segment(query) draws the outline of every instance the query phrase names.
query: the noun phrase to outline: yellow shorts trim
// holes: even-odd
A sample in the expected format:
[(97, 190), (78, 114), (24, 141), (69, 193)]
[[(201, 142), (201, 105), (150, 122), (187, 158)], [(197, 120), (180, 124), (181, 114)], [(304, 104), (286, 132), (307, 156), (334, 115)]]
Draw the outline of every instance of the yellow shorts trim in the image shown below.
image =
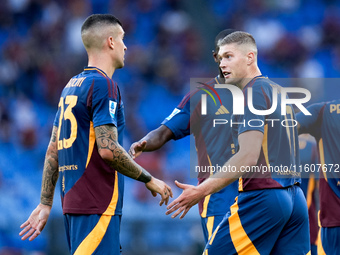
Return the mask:
[(207, 219), (207, 226), (208, 236), (208, 240), (211, 238), (213, 230), (214, 223), (215, 217), (213, 216), (209, 217)]
[(256, 255), (260, 255), (256, 248), (248, 236), (243, 227), (238, 213), (239, 208), (236, 199), (236, 201), (230, 208), (231, 212), (231, 216), (228, 219), (231, 239), (235, 248), (235, 249), (239, 255), (250, 255), (248, 254)]
[(74, 254), (75, 255), (91, 255), (96, 249), (99, 245), (105, 234), (109, 224), (112, 216), (104, 215), (102, 215), (97, 224), (94, 228), (88, 235), (81, 243), (76, 250)]
[(320, 228), (318, 233), (317, 242), (318, 242), (317, 247), (317, 254), (320, 255), (326, 255), (325, 251), (324, 251), (321, 239), (321, 228)]

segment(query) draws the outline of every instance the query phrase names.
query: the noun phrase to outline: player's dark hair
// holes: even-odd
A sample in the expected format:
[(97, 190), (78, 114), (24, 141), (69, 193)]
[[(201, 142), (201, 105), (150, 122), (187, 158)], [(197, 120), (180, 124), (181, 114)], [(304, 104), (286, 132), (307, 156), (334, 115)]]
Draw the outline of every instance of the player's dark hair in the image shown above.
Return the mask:
[(114, 25), (118, 24), (118, 25), (122, 26), (121, 22), (114, 16), (110, 14), (92, 14), (94, 15), (90, 15), (84, 22), (81, 28), (81, 33), (94, 26), (102, 25), (105, 24)]
[(227, 29), (223, 30), (217, 34), (217, 37), (216, 35), (214, 43), (216, 52), (217, 52), (219, 47), (218, 45), (219, 41), (226, 37), (228, 35), (234, 32), (236, 32), (236, 30), (232, 29)]
[(226, 36), (221, 40), (217, 43), (219, 47), (226, 44), (230, 44), (235, 43), (239, 45), (246, 44), (251, 44), (255, 46), (256, 48), (256, 43), (254, 37), (250, 34), (246, 32), (240, 31), (235, 31)]

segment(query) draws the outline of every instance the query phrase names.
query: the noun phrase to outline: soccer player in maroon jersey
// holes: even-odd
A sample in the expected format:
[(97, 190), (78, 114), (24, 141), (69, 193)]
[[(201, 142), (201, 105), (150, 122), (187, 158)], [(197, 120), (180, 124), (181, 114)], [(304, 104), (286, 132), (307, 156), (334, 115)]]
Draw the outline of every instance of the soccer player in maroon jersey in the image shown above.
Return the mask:
[(169, 198), (172, 194), (171, 188), (162, 181), (153, 177), (144, 169), (132, 160), (122, 146), (123, 131), (125, 125), (123, 100), (120, 95), (118, 84), (111, 79), (115, 70), (123, 67), (126, 47), (123, 41), (124, 31), (119, 20), (112, 15), (106, 14), (96, 14), (88, 17), (83, 24), (81, 32), (83, 42), (88, 55), (88, 65), (83, 72), (73, 77), (64, 88), (61, 95), (49, 145), (46, 153), (43, 176), (40, 203), (31, 214), (26, 222), (20, 226), (24, 229), (19, 233), (24, 241), (27, 237), (31, 241), (39, 235), (45, 226), (51, 210), (54, 192), (57, 181), (60, 175), (62, 204), (67, 238), (71, 254), (108, 254), (117, 255), (121, 253), (119, 235), (123, 201), (124, 183), (124, 175), (145, 183), (154, 196), (160, 194), (162, 198), (160, 204), (167, 203)]
[[(198, 186), (187, 185), (176, 182), (177, 186), (183, 190), (181, 195), (169, 204), (167, 214), (173, 213), (173, 218), (182, 213), (181, 218), (203, 197), (213, 193), (239, 179), (239, 196), (215, 231), (206, 246), (203, 254), (215, 255), (230, 254), (308, 254), (310, 250), (307, 205), (302, 191), (299, 186), (300, 178), (294, 171), (287, 171), (283, 169), (299, 163), (297, 127), (284, 127), (281, 123), (289, 118), (295, 120), (295, 115), (291, 104), (286, 105), (286, 114), (281, 114), (281, 99), (278, 95), (282, 87), (262, 75), (257, 63), (257, 48), (254, 38), (248, 33), (237, 31), (226, 36), (221, 42), (218, 55), (221, 61), (220, 66), (227, 83), (236, 85), (243, 90), (243, 94), (248, 95), (252, 91), (252, 105), (246, 101), (241, 103), (244, 108), (244, 115), (234, 115), (233, 135), (235, 144), (238, 151), (225, 165), (226, 169), (230, 166), (235, 170), (216, 173)], [(267, 111), (273, 105), (275, 92), (277, 99), (274, 110), (267, 114), (255, 114), (251, 107), (258, 110)], [(269, 120), (280, 120), (275, 124)], [(279, 171), (265, 171), (271, 168)], [(284, 167), (280, 172), (280, 166)]]

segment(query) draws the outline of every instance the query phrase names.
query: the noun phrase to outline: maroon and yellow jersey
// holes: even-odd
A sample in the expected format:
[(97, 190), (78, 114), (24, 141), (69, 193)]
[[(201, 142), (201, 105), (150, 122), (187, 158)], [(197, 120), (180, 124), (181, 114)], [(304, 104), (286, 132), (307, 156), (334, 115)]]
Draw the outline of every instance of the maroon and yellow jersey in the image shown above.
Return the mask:
[(61, 181), (61, 192), (63, 212), (73, 214), (92, 214), (119, 215), (122, 213), (124, 182), (123, 176), (114, 169), (110, 168), (99, 155), (96, 143), (94, 129), (95, 127), (108, 124), (116, 126), (118, 131), (118, 142), (122, 145), (123, 132), (125, 124), (124, 113), (124, 107), (117, 84), (102, 71), (100, 69), (92, 67), (86, 67), (84, 71), (70, 80), (63, 90), (59, 102), (59, 107), (54, 124), (58, 129), (58, 152), (59, 174)]
[[(245, 100), (245, 111), (244, 115), (233, 115), (233, 121), (238, 125), (233, 126), (233, 135), (235, 144), (238, 146), (238, 136), (243, 133), (249, 131), (259, 131), (263, 133), (263, 141), (259, 158), (256, 166), (251, 171), (244, 169), (244, 174), (239, 180), (239, 191), (246, 191), (273, 188), (283, 188), (288, 187), (300, 182), (300, 174), (295, 171), (296, 167), (299, 163), (299, 149), (297, 128), (291, 122), (295, 120), (295, 113), (291, 105), (286, 105), (286, 115), (281, 115), (281, 99), (280, 95), (281, 87), (264, 76), (257, 76), (244, 87), (243, 92), (246, 99), (250, 88), (252, 88), (253, 107), (257, 110), (270, 110), (274, 103), (274, 96), (277, 96), (277, 104), (274, 112), (267, 115), (259, 115), (255, 114), (251, 111), (247, 100)], [(285, 126), (281, 125), (285, 122)]]

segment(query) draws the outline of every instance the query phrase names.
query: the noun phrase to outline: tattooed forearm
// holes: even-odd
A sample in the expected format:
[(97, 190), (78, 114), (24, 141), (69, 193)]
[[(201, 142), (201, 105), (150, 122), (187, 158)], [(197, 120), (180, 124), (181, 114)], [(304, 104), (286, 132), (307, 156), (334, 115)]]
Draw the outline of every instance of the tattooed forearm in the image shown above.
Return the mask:
[(58, 179), (59, 174), (58, 169), (58, 160), (57, 137), (57, 127), (54, 126), (52, 132), (51, 139), (46, 153), (43, 172), (43, 176), (41, 192), (41, 198), (40, 200), (41, 204), (52, 206), (53, 202), (53, 198), (56, 184)]
[(144, 169), (134, 162), (130, 156), (118, 142), (118, 138), (117, 127), (110, 125), (104, 125), (95, 128), (95, 132), (97, 145), (99, 153), (100, 153), (109, 166), (113, 168), (123, 174), (134, 179), (136, 179), (145, 183), (151, 180), (151, 175)]

